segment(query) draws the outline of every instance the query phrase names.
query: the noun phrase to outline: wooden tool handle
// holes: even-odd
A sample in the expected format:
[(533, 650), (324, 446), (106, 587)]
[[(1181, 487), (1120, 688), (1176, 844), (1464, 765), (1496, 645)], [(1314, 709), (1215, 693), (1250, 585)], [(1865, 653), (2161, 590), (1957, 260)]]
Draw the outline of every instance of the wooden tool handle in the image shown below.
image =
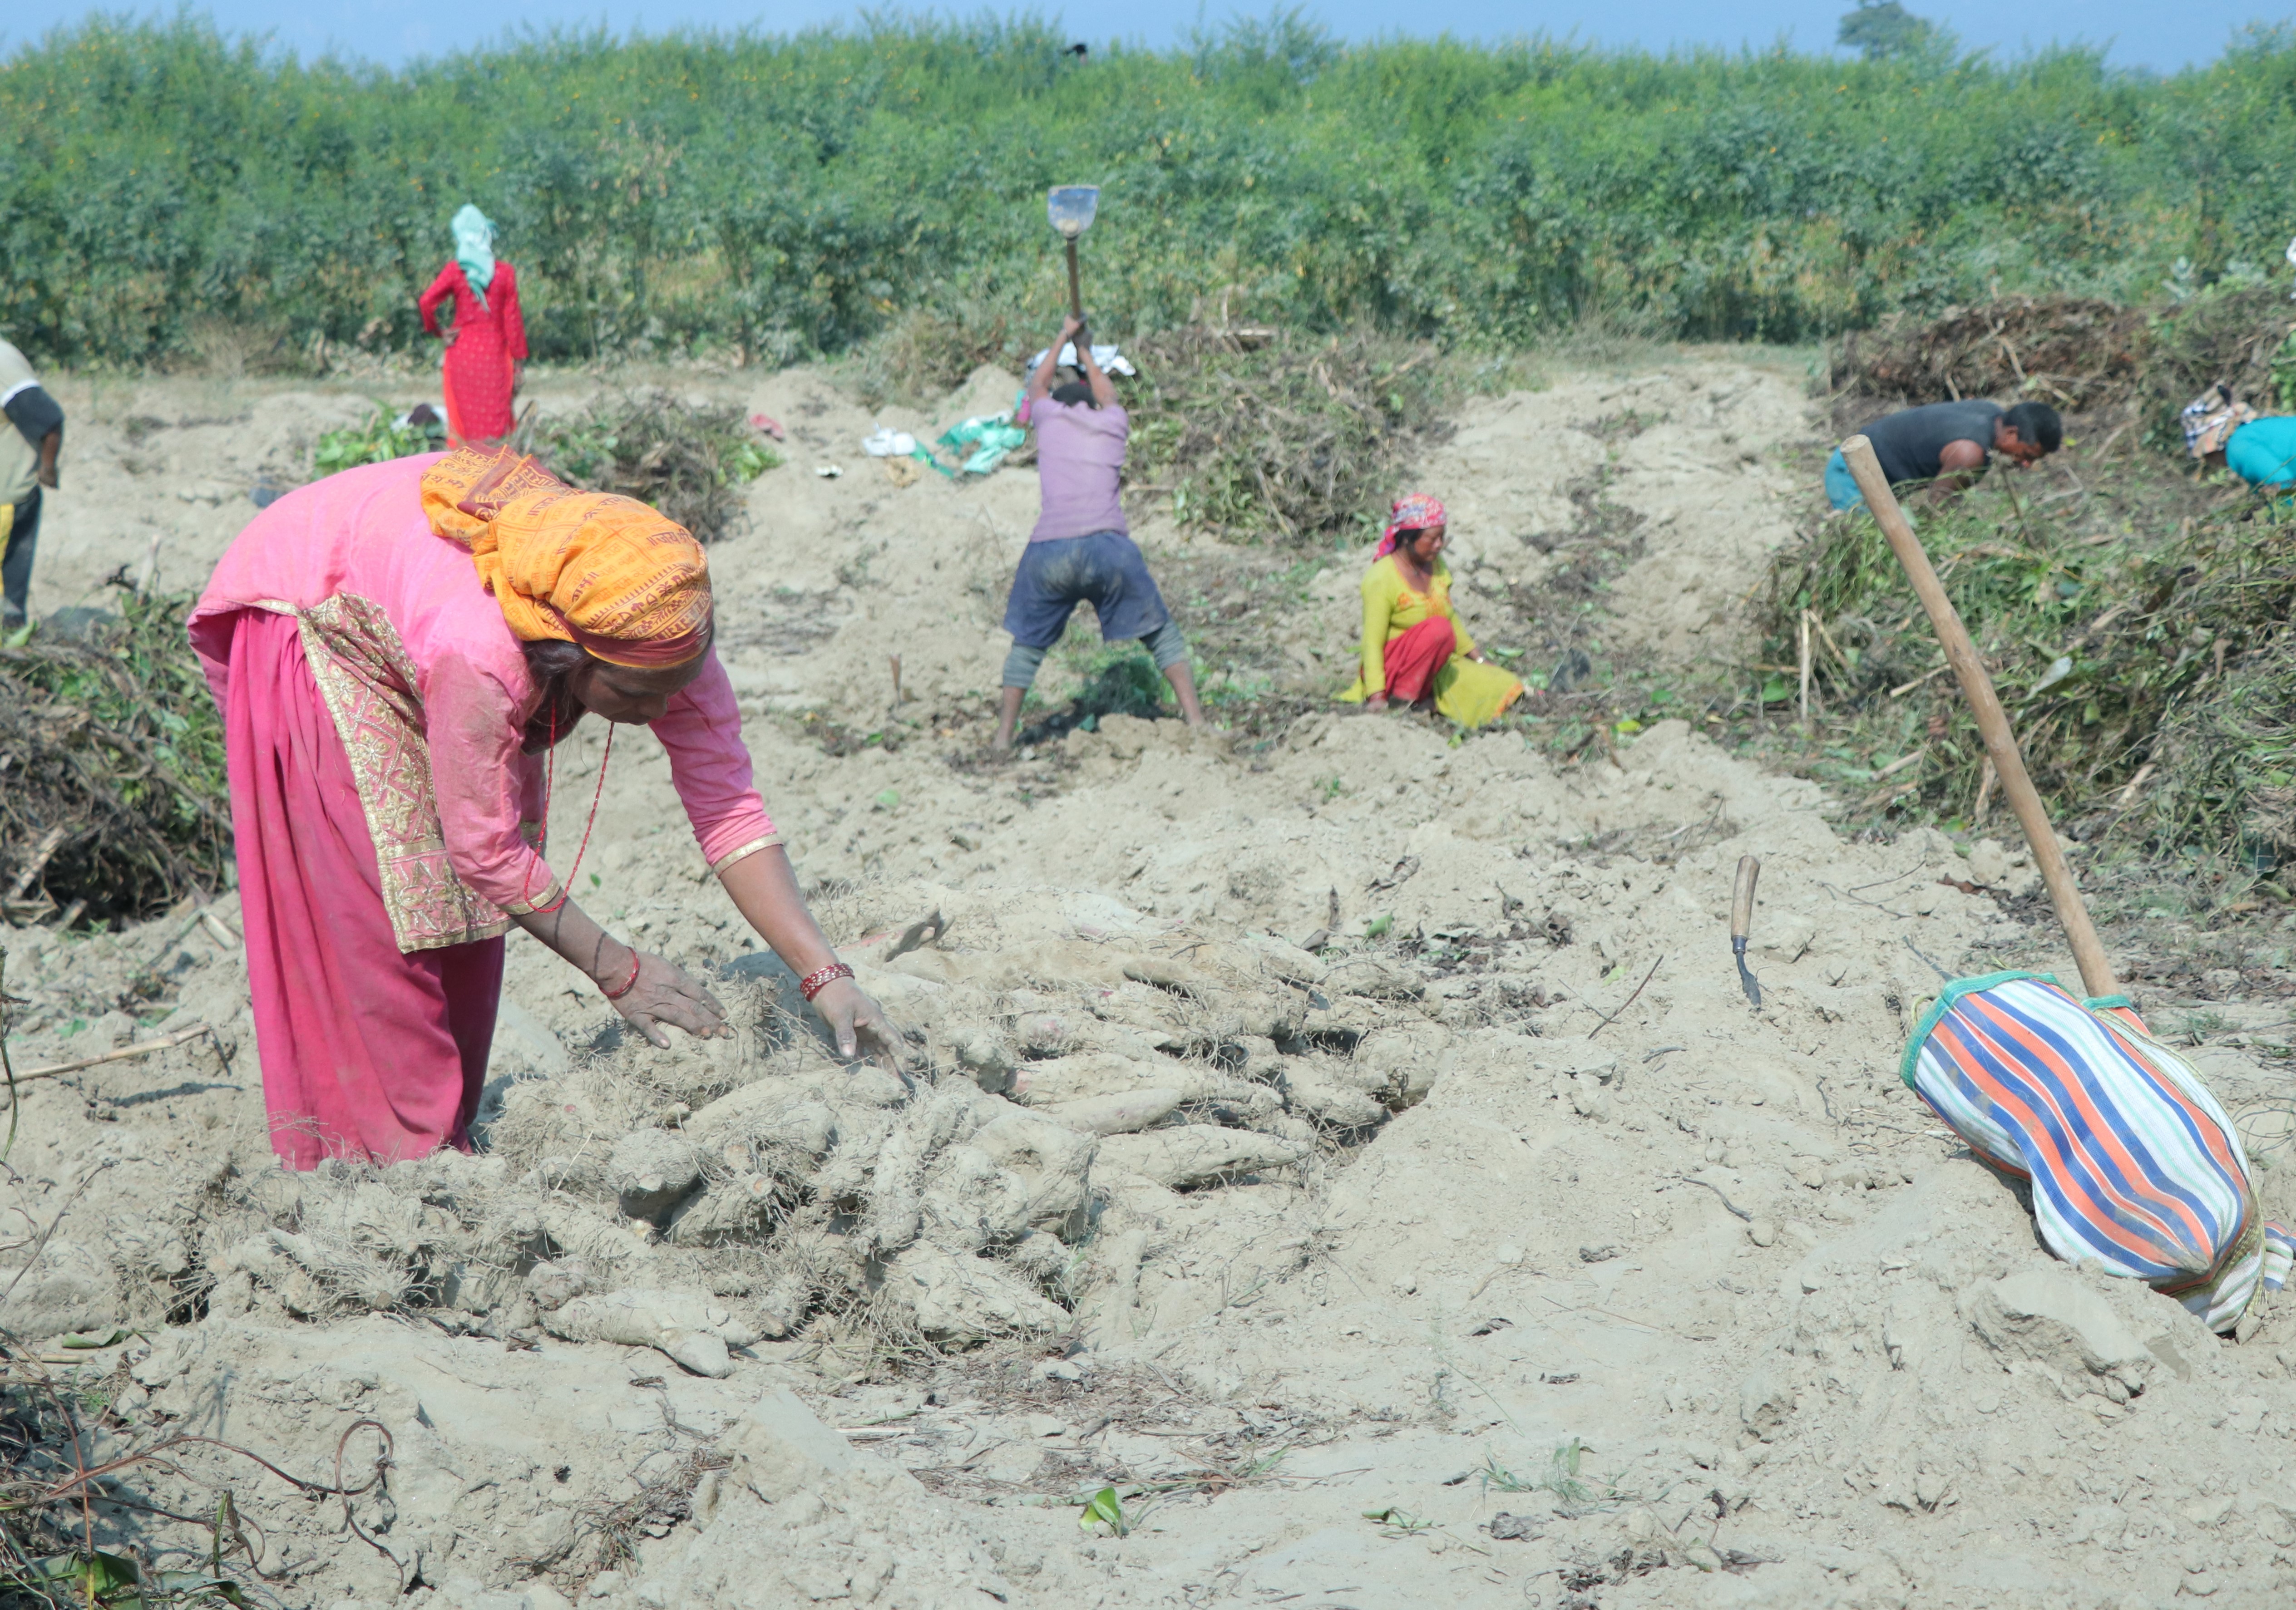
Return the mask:
[(1732, 905), (1731, 935), (1734, 941), (1742, 941), (1749, 936), (1760, 864), (1757, 857), (1748, 855), (1742, 857), (1737, 868)]
[(1070, 238), (1066, 243), (1066, 261), (1070, 292), (1071, 315), (1080, 320), (1083, 315), (1080, 293), (1080, 282), (1076, 240)]
[(1979, 727), (2004, 793), (2018, 820), (2050, 895), (2088, 995), (2100, 998), (2121, 992), (2042, 803), (2026, 769), (2008, 718), (1967, 631), (1892, 494), (1866, 437), (1855, 434), (1841, 445), (1842, 456), (1928, 614)]

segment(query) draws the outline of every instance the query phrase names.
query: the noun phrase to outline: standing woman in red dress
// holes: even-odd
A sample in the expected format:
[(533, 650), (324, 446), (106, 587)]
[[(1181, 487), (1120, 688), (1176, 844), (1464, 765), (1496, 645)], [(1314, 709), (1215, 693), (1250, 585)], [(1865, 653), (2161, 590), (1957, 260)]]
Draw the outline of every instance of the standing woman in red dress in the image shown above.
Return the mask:
[(510, 436), (514, 421), (512, 405), (519, 369), (529, 356), (512, 265), (494, 258), (492, 225), (474, 205), (466, 204), (453, 217), (456, 257), (445, 265), (418, 303), (426, 333), (440, 335), (438, 307), (451, 296), (455, 307), (452, 328), (443, 332), (447, 348), (442, 371), (450, 445), (494, 444)]

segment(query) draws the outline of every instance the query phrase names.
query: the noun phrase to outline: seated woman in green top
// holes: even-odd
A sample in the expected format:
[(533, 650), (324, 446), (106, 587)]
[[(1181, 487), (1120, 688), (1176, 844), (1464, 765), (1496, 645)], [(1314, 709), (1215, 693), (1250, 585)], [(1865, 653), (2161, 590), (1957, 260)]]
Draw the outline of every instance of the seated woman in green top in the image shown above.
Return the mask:
[(1360, 584), (1363, 604), (1361, 667), (1357, 682), (1340, 698), (1380, 711), (1394, 700), (1434, 711), (1467, 728), (1480, 727), (1504, 713), (1522, 692), (1524, 684), (1505, 671), (1485, 662), (1449, 601), (1450, 573), (1439, 559), (1447, 535), (1447, 515), (1440, 501), (1423, 494), (1397, 499), (1376, 557)]

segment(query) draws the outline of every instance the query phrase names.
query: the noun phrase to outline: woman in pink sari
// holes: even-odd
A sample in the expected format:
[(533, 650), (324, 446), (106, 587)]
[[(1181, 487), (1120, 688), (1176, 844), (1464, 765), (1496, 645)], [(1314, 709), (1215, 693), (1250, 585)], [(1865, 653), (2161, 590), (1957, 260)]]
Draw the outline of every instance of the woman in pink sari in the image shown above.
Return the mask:
[(650, 1042), (667, 1046), (666, 1025), (704, 1037), (731, 1033), (710, 992), (673, 963), (619, 944), (574, 903), (539, 854), (547, 750), (586, 714), (650, 724), (662, 743), (702, 854), (750, 925), (792, 968), (847, 1057), (865, 1039), (890, 1050), (885, 1021), (815, 925), (757, 792), (728, 679), (713, 654), (707, 561), (692, 536), (649, 507), (621, 497), (575, 493), (516, 454), (466, 450), (352, 470), (291, 493), (259, 515), (225, 555), (189, 627), (224, 716), (257, 1040), (275, 1151), (296, 1169), (335, 1155), (390, 1163), (448, 1145), (464, 1148), (488, 1061), (504, 967), (504, 933), (514, 922), (586, 975)]

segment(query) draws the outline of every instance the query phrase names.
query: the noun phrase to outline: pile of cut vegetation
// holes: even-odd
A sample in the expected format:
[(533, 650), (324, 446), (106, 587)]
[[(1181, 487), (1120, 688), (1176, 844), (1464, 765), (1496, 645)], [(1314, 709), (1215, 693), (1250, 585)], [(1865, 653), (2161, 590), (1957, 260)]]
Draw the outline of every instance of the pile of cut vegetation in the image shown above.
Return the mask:
[(1128, 346), (1142, 372), (1126, 397), (1133, 420), (1131, 472), (1149, 490), (1168, 493), (1178, 523), (1230, 536), (1318, 545), (1378, 523), (1392, 494), (1394, 474), (1404, 458), (1444, 433), (1442, 409), (1448, 380), (1437, 347), (1360, 330), (1322, 338), (1294, 332), (1237, 332), (1193, 326), (1152, 336)]
[[(2218, 381), (2266, 413), (2296, 410), (2296, 329), (2284, 292), (2265, 285), (2223, 285), (2146, 311), (2070, 298), (2010, 298), (1845, 341), (1834, 369), (1838, 399), (1919, 405), (1954, 396), (2037, 396), (2089, 413), (2091, 439), (2028, 477), (1997, 471), (1955, 504), (1915, 507), (1922, 540), (1976, 639), (2014, 720), (2029, 767), (2061, 821), (2083, 838), (2112, 833), (2218, 865), (2267, 870), (2296, 854), (2296, 511), (2184, 456), (2176, 410)], [(1762, 611), (1764, 703), (1808, 704), (1805, 764), (1812, 774), (1861, 792), (1864, 809), (1971, 824), (2000, 805), (1978, 737), (1900, 568), (1869, 515), (1833, 518), (1775, 557)]]
[(663, 391), (644, 390), (602, 395), (578, 415), (543, 418), (532, 428), (531, 450), (568, 482), (586, 489), (620, 494), (651, 504), (706, 543), (733, 532), (743, 513), (742, 486), (783, 461), (747, 422), (742, 409), (729, 405), (691, 404)]
[(155, 913), (197, 890), (219, 886), (232, 842), (220, 718), (184, 629), (192, 598), (126, 593), (118, 618), (99, 618), (75, 639), (43, 625), (0, 646), (0, 911), (12, 922), (34, 921), (61, 912), (68, 919), (133, 919)]
[[(1946, 509), (1917, 508), (1920, 535), (2014, 719), (2028, 765), (2061, 824), (2085, 840), (2117, 833), (2145, 846), (2263, 868), (2296, 856), (2296, 516), (2217, 478), (2194, 478), (2150, 454), (2130, 464), (2085, 468), (2082, 494), (2051, 503), (2041, 486), (1985, 485)], [(1865, 810), (1967, 825), (2004, 808), (1978, 736), (1926, 619), (1878, 527), (1863, 511), (1829, 521), (1775, 559), (1760, 618), (1766, 702), (1792, 708), (1808, 664), (1810, 772), (1854, 792)]]
[[(1456, 374), (1438, 346), (1358, 327), (1336, 334), (1199, 323), (1119, 339), (1138, 374), (1117, 379), (1119, 396), (1132, 421), (1128, 478), (1131, 491), (1167, 496), (1181, 526), (1235, 540), (1323, 546), (1382, 521), (1403, 461), (1444, 434)], [(953, 390), (980, 363), (1024, 367), (1039, 339), (979, 304), (945, 312), (914, 310), (893, 323), (845, 364), (843, 382), (870, 408), (889, 401), (919, 403)]]
[[(734, 405), (691, 404), (664, 391), (644, 390), (601, 395), (577, 414), (529, 418), (513, 435), (511, 445), (535, 454), (574, 486), (630, 496), (656, 508), (706, 543), (731, 532), (742, 515), (742, 486), (782, 462)], [(445, 447), (444, 427), (408, 422), (379, 403), (366, 421), (324, 435), (315, 447), (314, 470), (318, 476)]]
[(2065, 297), (2016, 297), (1973, 306), (1951, 308), (1939, 317), (1920, 322), (1900, 315), (1886, 317), (1877, 331), (1847, 335), (1833, 367), (1834, 384), (1875, 398), (1913, 404), (2018, 392), (2071, 410), (2084, 411), (2126, 402), (2136, 382), (2146, 321), (2142, 312), (2102, 300)]
[(2107, 443), (2120, 440), (2134, 428), (2159, 446), (2177, 444), (2176, 411), (2219, 381), (2264, 413), (2296, 410), (2296, 315), (2284, 289), (2266, 284), (2223, 284), (2147, 308), (2072, 297), (2014, 297), (1954, 309), (1929, 321), (1891, 315), (1875, 331), (1846, 335), (1831, 367), (1832, 384), (1855, 415), (1868, 412), (1866, 404), (1911, 405), (1964, 397), (2031, 398), (2097, 420)]

